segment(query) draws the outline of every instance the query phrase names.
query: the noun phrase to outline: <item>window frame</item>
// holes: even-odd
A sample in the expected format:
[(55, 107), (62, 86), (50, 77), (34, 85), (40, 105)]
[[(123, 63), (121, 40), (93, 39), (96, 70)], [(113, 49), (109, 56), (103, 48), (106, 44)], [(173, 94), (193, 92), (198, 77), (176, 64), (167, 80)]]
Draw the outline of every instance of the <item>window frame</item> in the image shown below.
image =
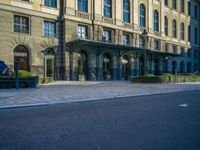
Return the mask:
[[(173, 38), (177, 38), (177, 21), (174, 19), (173, 18), (172, 25), (172, 36)], [(175, 25), (175, 26), (174, 27), (174, 25)]]
[(157, 10), (155, 8), (153, 15), (153, 22), (154, 32), (159, 32), (159, 14)]
[[(88, 13), (88, 0), (77, 0), (77, 9), (79, 12)], [(84, 5), (83, 6), (83, 4), (84, 4)], [(79, 8), (79, 6), (80, 6), (80, 7)]]
[[(43, 25), (44, 23), (43, 32), (43, 36), (46, 37), (51, 37), (49, 38), (57, 37), (57, 25), (56, 21), (50, 20), (44, 20)], [(54, 27), (55, 32), (54, 30), (54, 35), (49, 34), (52, 32), (49, 32), (53, 30), (50, 30), (50, 25), (52, 24), (56, 25)], [(45, 30), (45, 22), (48, 23), (48, 34), (44, 34), (46, 33)]]
[[(44, 6), (53, 8), (57, 8), (58, 6), (57, 7), (58, 3), (57, 0), (44, 0)], [(54, 6), (52, 1), (55, 1), (55, 5)]]
[[(123, 0), (123, 22), (130, 23), (130, 0)], [(126, 20), (126, 17), (128, 17), (128, 20)], [(124, 7), (125, 5), (127, 5), (126, 7)], [(128, 7), (128, 9), (125, 8)], [(126, 15), (127, 15), (127, 16)], [(126, 16), (126, 17), (125, 17)]]
[[(78, 38), (81, 38), (81, 39), (89, 39), (89, 37), (88, 36), (89, 34), (88, 34), (88, 26), (87, 25), (78, 24), (78, 26), (77, 26), (77, 36), (78, 36)], [(81, 30), (80, 30), (80, 32), (79, 32), (79, 26)], [(79, 33), (81, 36), (79, 36)], [(84, 32), (82, 32), (83, 30)], [(83, 34), (83, 33), (85, 33)], [(83, 29), (84, 29), (84, 30)]]
[[(12, 28), (14, 33), (26, 34), (30, 34), (31, 32), (31, 23), (30, 16), (23, 15), (19, 14), (13, 14), (13, 23)], [(28, 32), (22, 32), (22, 27), (21, 21), (22, 23), (22, 18), (26, 18), (28, 22), (27, 28), (28, 26)], [(19, 22), (19, 24), (15, 23), (15, 17), (19, 17), (20, 24)], [(20, 27), (20, 31), (16, 31), (15, 28), (16, 25)], [(26, 26), (24, 25), (22, 26), (24, 27)]]
[[(112, 18), (112, 14), (113, 16), (112, 11), (112, 0), (104, 0), (103, 3), (103, 16), (108, 18)], [(106, 13), (108, 10), (109, 7), (109, 15), (106, 14)], [(110, 4), (107, 2), (110, 1)]]
[(181, 27), (180, 30), (181, 28), (180, 33), (181, 40), (185, 40), (185, 26), (183, 22), (181, 22)]
[(140, 3), (139, 12), (139, 23), (140, 27), (144, 27), (145, 29), (146, 25), (146, 6), (142, 3)]

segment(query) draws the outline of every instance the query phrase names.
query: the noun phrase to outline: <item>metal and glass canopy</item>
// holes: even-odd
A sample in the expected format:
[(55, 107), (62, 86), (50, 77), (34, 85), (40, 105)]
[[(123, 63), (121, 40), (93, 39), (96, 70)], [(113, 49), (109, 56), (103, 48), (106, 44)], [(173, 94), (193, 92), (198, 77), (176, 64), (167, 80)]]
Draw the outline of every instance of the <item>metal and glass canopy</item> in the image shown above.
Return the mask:
[[(93, 50), (91, 49), (98, 50), (109, 50), (118, 52), (119, 51), (127, 52), (144, 53), (144, 48), (141, 48), (128, 45), (116, 44), (110, 43), (99, 41), (90, 40), (86, 39), (76, 39), (71, 41), (70, 41), (65, 44), (67, 52), (73, 49), (73, 51), (74, 51), (82, 49), (88, 49)], [(169, 57), (176, 57), (181, 56), (178, 54), (166, 52), (163, 52), (155, 50), (145, 49), (149, 54), (155, 54), (160, 56)]]

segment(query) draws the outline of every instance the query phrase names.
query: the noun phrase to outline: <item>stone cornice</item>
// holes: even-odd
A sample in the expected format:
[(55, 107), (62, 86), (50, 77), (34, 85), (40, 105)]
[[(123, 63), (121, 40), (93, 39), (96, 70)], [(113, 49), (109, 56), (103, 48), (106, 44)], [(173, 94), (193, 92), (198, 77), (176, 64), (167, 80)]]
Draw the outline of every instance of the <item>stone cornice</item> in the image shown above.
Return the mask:
[(53, 19), (56, 20), (57, 20), (58, 16), (56, 15), (43, 12), (34, 10), (32, 10), (24, 8), (17, 7), (3, 4), (0, 4), (0, 10), (10, 11), (11, 12), (25, 14), (27, 15), (40, 17)]

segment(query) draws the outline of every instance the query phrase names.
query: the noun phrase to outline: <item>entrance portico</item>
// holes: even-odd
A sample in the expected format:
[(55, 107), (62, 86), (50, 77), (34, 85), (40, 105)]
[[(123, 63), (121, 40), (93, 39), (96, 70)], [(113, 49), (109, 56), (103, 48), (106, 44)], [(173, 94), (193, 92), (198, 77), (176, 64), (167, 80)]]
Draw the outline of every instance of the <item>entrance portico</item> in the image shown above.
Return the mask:
[[(84, 72), (87, 76), (86, 80), (128, 80), (130, 76), (144, 75), (145, 68), (144, 65), (146, 62), (147, 66), (147, 73), (158, 74), (163, 73), (165, 70), (164, 65), (168, 59), (179, 56), (178, 54), (149, 50), (151, 49), (146, 49), (146, 54), (144, 53), (144, 49), (127, 45), (114, 44), (110, 43), (95, 41), (83, 39), (77, 39), (66, 43), (66, 50), (69, 54), (69, 60), (70, 80), (78, 80), (77, 72), (80, 75), (79, 67), (76, 67), (80, 61), (76, 61), (74, 55), (76, 53), (78, 53), (79, 57), (83, 57), (82, 52), (87, 51), (89, 55), (86, 60), (84, 55), (84, 61), (81, 61), (82, 64), (84, 62)], [(146, 59), (143, 58), (146, 57)]]

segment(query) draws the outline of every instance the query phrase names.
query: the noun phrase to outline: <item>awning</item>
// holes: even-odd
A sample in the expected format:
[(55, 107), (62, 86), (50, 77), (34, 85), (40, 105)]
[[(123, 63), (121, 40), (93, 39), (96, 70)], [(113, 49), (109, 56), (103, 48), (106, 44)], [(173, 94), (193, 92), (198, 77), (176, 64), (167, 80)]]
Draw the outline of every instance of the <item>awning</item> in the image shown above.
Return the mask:
[[(67, 50), (74, 49), (84, 49), (82, 48), (90, 49), (94, 49), (96, 50), (101, 49), (105, 49), (115, 51), (123, 51), (127, 52), (131, 51), (137, 53), (144, 53), (144, 48), (135, 47), (128, 45), (116, 44), (104, 42), (99, 41), (95, 41), (86, 39), (77, 39), (70, 41), (65, 44)], [(167, 57), (177, 57), (181, 55), (167, 52), (163, 52), (147, 49), (146, 48), (147, 53), (152, 54), (154, 54)]]

